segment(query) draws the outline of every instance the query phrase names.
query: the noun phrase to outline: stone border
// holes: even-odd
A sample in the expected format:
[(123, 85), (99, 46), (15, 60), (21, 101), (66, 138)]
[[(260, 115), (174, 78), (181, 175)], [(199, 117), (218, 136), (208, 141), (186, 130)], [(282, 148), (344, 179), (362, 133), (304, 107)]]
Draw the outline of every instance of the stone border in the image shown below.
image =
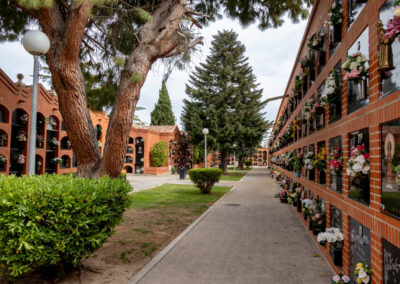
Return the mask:
[(176, 238), (169, 244), (160, 252), (145, 266), (130, 279), (126, 284), (135, 284), (137, 283), (150, 272), (150, 270), (160, 262), (179, 242), (191, 231), (209, 214), (209, 212), (225, 199), (237, 186), (233, 186), (223, 197), (218, 200), (210, 207)]

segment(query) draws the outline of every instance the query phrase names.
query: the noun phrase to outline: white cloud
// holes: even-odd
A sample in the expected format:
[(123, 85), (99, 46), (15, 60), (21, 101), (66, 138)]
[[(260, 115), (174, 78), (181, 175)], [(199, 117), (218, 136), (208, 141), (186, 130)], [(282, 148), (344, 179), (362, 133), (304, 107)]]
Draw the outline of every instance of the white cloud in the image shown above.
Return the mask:
[[(202, 33), (205, 43), (200, 54), (193, 60), (193, 65), (203, 62), (209, 53), (212, 37), (220, 30), (231, 29), (238, 33), (238, 38), (246, 47), (246, 54), (263, 91), (263, 99), (283, 95), (306, 26), (306, 20), (294, 25), (289, 19), (280, 28), (261, 31), (254, 25), (244, 29), (238, 23), (228, 19), (223, 19), (203, 29)], [(24, 73), (26, 85), (32, 83), (33, 58), (23, 48), (19, 42), (0, 44), (0, 67), (15, 82), (17, 73)], [(136, 113), (143, 121), (150, 122), (150, 114), (158, 98), (158, 94), (163, 76), (163, 68), (157, 63), (150, 72), (142, 89), (138, 105), (147, 108)], [(175, 115), (179, 124), (184, 98), (186, 98), (185, 89), (185, 84), (188, 80), (190, 71), (181, 71), (175, 70), (171, 75), (167, 83), (167, 87), (169, 92)], [(281, 101), (272, 101), (266, 107), (266, 118), (274, 121)]]

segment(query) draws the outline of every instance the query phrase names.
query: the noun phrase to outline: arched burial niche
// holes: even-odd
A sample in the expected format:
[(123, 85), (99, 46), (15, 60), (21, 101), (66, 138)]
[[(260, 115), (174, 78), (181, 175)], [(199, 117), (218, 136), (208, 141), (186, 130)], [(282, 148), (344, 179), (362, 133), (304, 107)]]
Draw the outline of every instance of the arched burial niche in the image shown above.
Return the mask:
[(140, 174), (144, 172), (144, 139), (141, 137), (137, 137), (135, 141), (135, 164), (135, 173), (140, 173)]
[(28, 139), (27, 134), (29, 122), (29, 116), (25, 110), (17, 108), (13, 111), (12, 116), (12, 126), (10, 144), (10, 156), (9, 160), (10, 164), (10, 169), (9, 173), (19, 176), (26, 173), (26, 159), (28, 143)]
[(59, 139), (59, 129), (60, 123), (57, 117), (53, 116), (49, 116), (48, 122), (46, 126), (47, 131), (46, 144), (46, 153), (45, 172), (50, 174), (55, 173), (58, 164), (54, 163), (54, 158), (58, 157)]

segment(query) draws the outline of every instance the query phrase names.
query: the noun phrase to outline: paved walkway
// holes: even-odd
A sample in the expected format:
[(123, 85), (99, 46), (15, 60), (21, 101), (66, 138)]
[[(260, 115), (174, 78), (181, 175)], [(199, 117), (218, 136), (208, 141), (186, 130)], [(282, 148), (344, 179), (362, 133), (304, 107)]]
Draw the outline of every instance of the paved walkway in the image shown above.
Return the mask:
[[(192, 184), (191, 179), (180, 180), (178, 174), (167, 174), (159, 176), (148, 175), (127, 174), (127, 179), (133, 187), (133, 192), (135, 192), (150, 188), (167, 183), (178, 184)], [(233, 186), (239, 182), (235, 181), (221, 181), (216, 185), (227, 186)]]
[[(140, 279), (133, 278), (129, 283), (152, 284), (163, 284), (238, 283), (242, 284), (255, 283), (270, 284), (277, 283), (284, 284), (303, 283), (324, 284), (328, 283), (333, 273), (330, 267), (322, 257), (315, 257), (321, 254), (314, 245), (311, 239), (293, 210), (287, 205), (281, 204), (273, 196), (276, 190), (276, 186), (272, 179), (266, 176), (266, 169), (253, 169), (226, 197), (219, 201), (197, 225), (187, 234), (154, 266)], [(136, 275), (142, 275), (146, 268)]]

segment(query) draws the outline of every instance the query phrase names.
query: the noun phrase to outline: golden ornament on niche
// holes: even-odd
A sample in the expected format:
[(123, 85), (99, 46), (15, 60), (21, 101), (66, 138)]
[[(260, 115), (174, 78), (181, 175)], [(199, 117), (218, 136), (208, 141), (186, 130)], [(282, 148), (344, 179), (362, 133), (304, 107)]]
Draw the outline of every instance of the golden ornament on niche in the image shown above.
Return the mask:
[(391, 46), (394, 40), (394, 38), (388, 39), (383, 40), (383, 36), (385, 32), (383, 26), (383, 24), (381, 20), (379, 20), (377, 25), (379, 41), (379, 62), (378, 60), (379, 65), (378, 69), (382, 71), (384, 71), (394, 69), (393, 62), (392, 46)]

